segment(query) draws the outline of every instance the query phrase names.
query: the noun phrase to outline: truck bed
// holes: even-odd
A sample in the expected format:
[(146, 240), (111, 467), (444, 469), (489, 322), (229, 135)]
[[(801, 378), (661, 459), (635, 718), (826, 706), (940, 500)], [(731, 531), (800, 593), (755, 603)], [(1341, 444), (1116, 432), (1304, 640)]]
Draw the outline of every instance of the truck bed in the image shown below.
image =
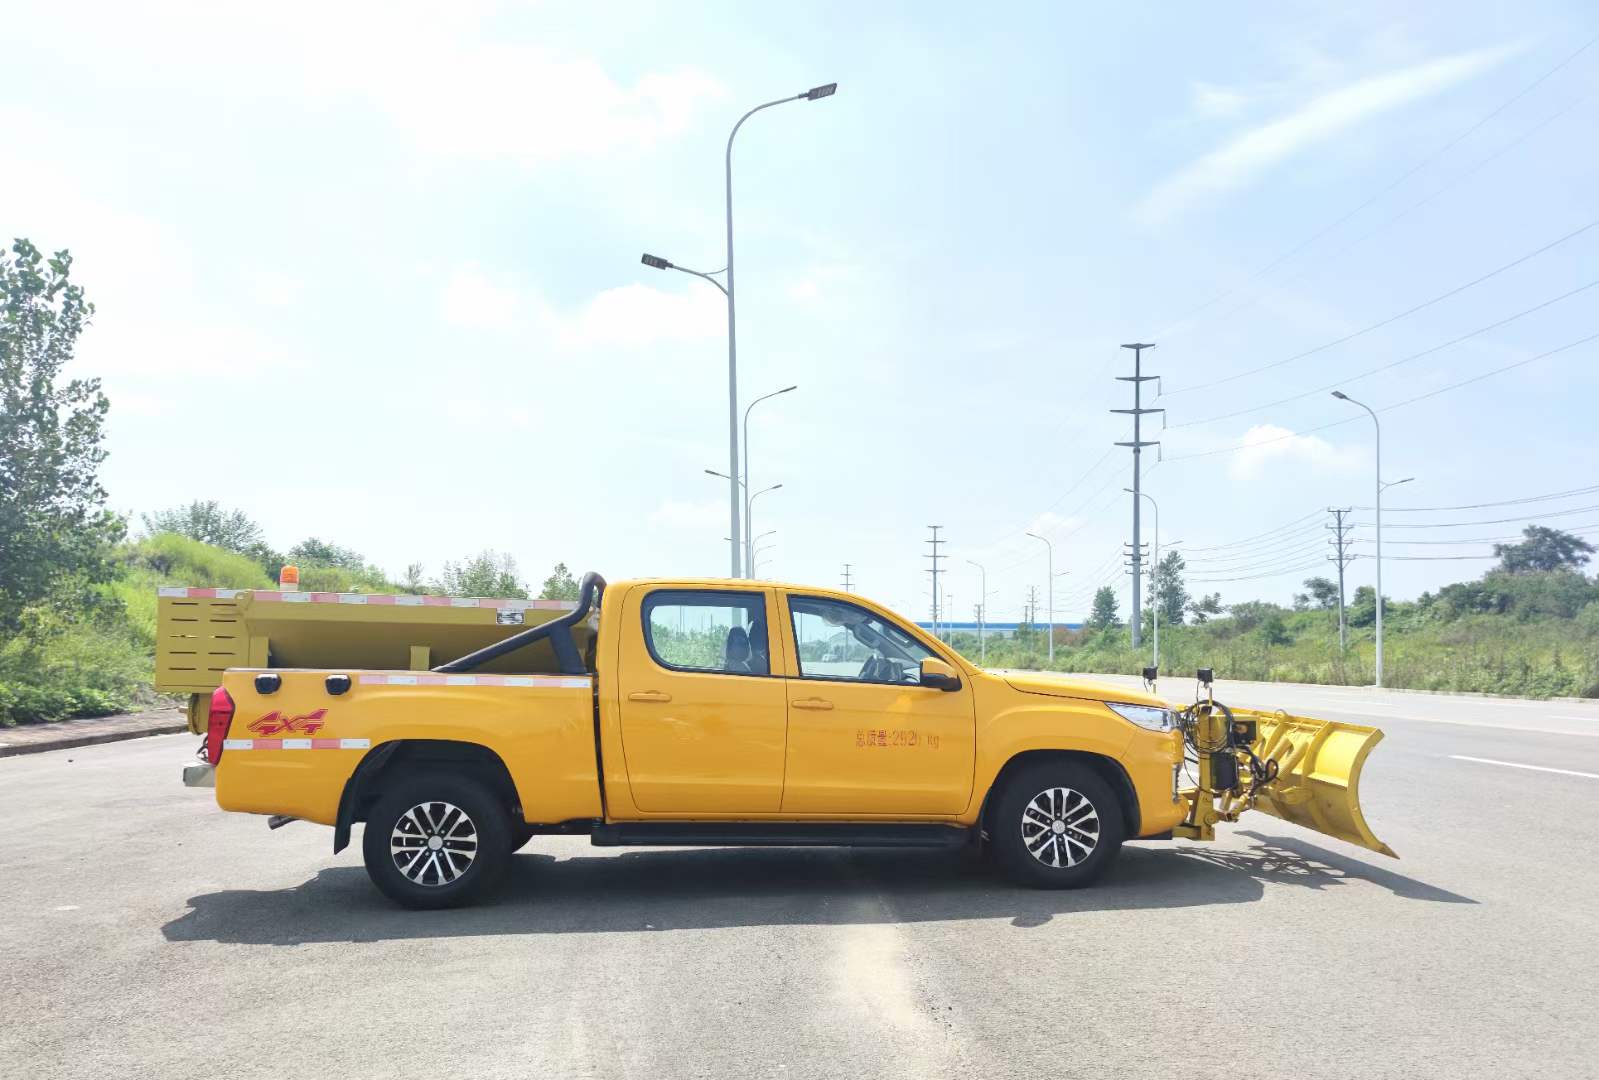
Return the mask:
[[(228, 671), (226, 684), (236, 711), (216, 772), (217, 802), (222, 809), (294, 817), (331, 826), (337, 820), (339, 797), (359, 761), (386, 741), (431, 740), (471, 743), (492, 749), (508, 766), (523, 800), (524, 819), (538, 823), (601, 815), (594, 738), (594, 693), (592, 677), (563, 675), (447, 674), (408, 671), (236, 670)], [(342, 693), (330, 692), (329, 680), (347, 675), (350, 687)], [(281, 677), (279, 686), (263, 694), (258, 687), (271, 686), (271, 676)]]

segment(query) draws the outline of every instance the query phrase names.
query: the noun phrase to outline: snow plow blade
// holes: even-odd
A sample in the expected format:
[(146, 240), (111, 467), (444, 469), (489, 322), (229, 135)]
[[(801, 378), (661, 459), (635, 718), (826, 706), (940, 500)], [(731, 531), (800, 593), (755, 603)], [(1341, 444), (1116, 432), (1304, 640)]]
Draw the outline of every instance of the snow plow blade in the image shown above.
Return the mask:
[(1380, 729), (1348, 723), (1293, 716), (1286, 713), (1234, 709), (1235, 719), (1257, 721), (1257, 737), (1251, 749), (1261, 761), (1277, 761), (1278, 777), (1259, 789), (1254, 808), (1298, 825), (1395, 858), (1397, 853), (1376, 837), (1364, 819), (1359, 800), (1359, 782), (1364, 763), (1372, 748), (1384, 737)]

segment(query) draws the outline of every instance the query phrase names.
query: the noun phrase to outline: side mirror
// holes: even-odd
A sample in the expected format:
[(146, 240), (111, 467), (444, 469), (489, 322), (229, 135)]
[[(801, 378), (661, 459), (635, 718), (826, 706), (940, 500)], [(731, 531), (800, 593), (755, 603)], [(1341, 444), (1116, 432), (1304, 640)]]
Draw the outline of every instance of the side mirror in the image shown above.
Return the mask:
[(933, 658), (925, 658), (920, 663), (920, 685), (945, 691), (954, 691), (960, 689), (961, 681), (957, 672), (951, 665), (939, 659)]

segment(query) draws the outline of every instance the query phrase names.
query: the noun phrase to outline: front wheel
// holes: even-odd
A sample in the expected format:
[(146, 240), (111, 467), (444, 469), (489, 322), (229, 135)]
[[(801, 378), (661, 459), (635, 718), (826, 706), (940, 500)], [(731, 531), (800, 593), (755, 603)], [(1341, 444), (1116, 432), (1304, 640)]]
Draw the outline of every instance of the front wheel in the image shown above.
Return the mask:
[(1043, 760), (1023, 766), (1007, 779), (988, 824), (995, 858), (1011, 877), (1020, 883), (1043, 888), (1077, 888), (1093, 883), (1115, 857), (1126, 834), (1121, 807), (1110, 787), (1092, 768), (1075, 761)]
[(484, 786), (456, 775), (428, 773), (403, 778), (380, 797), (369, 813), (363, 837), (363, 858), (369, 877), (386, 896), (407, 908), (432, 909), (460, 906), (476, 901), (496, 882), (510, 860), (511, 840), (507, 811)]

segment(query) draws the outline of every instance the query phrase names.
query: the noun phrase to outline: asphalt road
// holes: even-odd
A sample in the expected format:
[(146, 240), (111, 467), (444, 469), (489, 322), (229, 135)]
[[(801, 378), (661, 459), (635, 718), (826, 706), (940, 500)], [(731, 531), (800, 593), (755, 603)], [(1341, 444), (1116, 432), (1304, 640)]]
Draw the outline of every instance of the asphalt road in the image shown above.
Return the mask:
[(9, 848), (0, 875), (0, 1075), (34, 1079), (121, 1077), (517, 1077), (1229, 1077), (1594, 1077), (1599, 1059), (1599, 863), (1590, 814), (1599, 803), (1599, 705), (1448, 698), (1337, 689), (1222, 685), (1222, 699), (1375, 723), (1389, 734), (1366, 768), (1366, 817), (1403, 858), (1395, 862), (1256, 814), (1215, 844), (1135, 843), (1098, 888), (1070, 894), (1017, 890), (962, 855), (807, 850), (613, 851), (568, 838), (535, 840), (491, 907), (420, 914), (393, 909), (368, 884), (355, 846), (334, 858), (328, 830), (298, 823), (270, 833), (261, 819), (223, 814), (177, 776), (196, 740), (177, 735), (0, 760), (0, 816)]

